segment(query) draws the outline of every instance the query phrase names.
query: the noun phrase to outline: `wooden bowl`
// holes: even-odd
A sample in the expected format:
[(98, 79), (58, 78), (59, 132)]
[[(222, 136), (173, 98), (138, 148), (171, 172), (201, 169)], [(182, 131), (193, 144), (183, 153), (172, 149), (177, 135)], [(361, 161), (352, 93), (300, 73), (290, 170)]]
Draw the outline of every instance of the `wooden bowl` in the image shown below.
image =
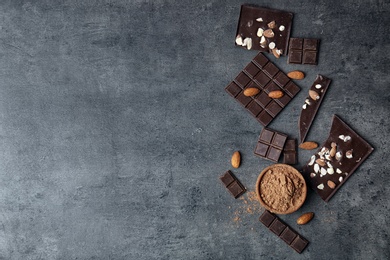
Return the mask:
[(263, 207), (271, 212), (278, 214), (289, 214), (294, 212), (302, 206), (306, 198), (307, 192), (307, 186), (305, 180), (299, 171), (287, 164), (274, 164), (263, 169), (258, 178), (256, 184), (256, 189), (258, 200)]

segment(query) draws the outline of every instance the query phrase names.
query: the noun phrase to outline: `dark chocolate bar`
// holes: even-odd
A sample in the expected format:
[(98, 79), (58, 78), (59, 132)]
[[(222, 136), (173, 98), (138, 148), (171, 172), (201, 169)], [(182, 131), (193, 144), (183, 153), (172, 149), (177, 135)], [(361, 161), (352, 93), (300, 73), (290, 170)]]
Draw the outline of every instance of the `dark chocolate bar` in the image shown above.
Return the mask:
[(288, 63), (293, 64), (304, 64), (317, 65), (319, 45), (320, 40), (318, 39), (311, 39), (295, 38), (291, 38), (289, 43), (288, 62)]
[[(275, 64), (270, 61), (266, 56), (259, 52), (252, 60), (225, 89), (233, 98), (246, 108), (246, 110), (260, 122), (263, 126), (267, 126), (287, 105), (296, 95), (301, 89), (293, 82), (289, 78), (286, 74), (277, 68)], [(256, 96), (245, 96), (243, 92), (248, 88), (257, 88), (261, 91)], [(268, 93), (275, 90), (281, 90), (284, 94), (281, 98), (273, 99), (268, 96)]]
[(236, 45), (244, 48), (258, 50), (264, 52), (268, 52), (272, 53), (272, 49), (279, 54), (277, 55), (286, 55), (288, 50), (288, 45), (292, 24), (293, 14), (289, 12), (248, 5), (241, 5), (240, 18), (239, 18), (236, 36)]
[(287, 135), (264, 127), (259, 137), (256, 147), (254, 151), (255, 155), (270, 160), (274, 162), (278, 162), (284, 146), (287, 139)]
[(270, 230), (283, 240), (283, 241), (297, 252), (301, 254), (307, 246), (309, 242), (289, 226), (281, 220), (275, 215), (267, 210), (265, 210), (258, 220), (262, 223)]
[(244, 194), (246, 190), (244, 186), (242, 184), (230, 170), (229, 170), (223, 174), (220, 178), (221, 181), (228, 190), (233, 196), (233, 197), (237, 199), (240, 195)]
[(286, 142), (286, 143), (283, 150), (283, 163), (293, 165), (297, 163), (297, 159), (296, 144), (296, 139), (288, 139)]
[(319, 108), (322, 102), (324, 97), (331, 82), (331, 80), (321, 75), (317, 75), (316, 79), (309, 90), (309, 96), (305, 100), (304, 104), (303, 104), (299, 120), (300, 143), (303, 143), (307, 135), (316, 115)]
[(337, 116), (334, 115), (329, 135), (327, 139), (317, 152), (311, 158), (303, 170), (303, 174), (309, 186), (319, 194), (324, 201), (328, 202), (337, 191), (373, 151), (373, 147), (369, 144), (351, 128)]

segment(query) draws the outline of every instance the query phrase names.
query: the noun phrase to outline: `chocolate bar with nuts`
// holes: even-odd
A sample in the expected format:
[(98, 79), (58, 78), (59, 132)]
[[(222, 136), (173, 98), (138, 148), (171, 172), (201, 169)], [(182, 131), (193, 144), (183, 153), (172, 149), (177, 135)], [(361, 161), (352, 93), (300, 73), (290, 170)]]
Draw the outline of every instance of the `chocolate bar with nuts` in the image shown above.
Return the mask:
[(336, 115), (334, 115), (329, 135), (326, 141), (312, 157), (303, 170), (303, 174), (309, 186), (318, 193), (323, 200), (328, 202), (338, 190), (367, 158), (372, 152), (374, 148)]
[(330, 79), (326, 77), (321, 75), (317, 75), (316, 79), (309, 90), (309, 96), (305, 100), (301, 112), (299, 120), (300, 143), (303, 143), (307, 135), (316, 115), (321, 104), (323, 100), (331, 81)]
[(280, 238), (288, 245), (292, 248), (298, 253), (302, 253), (309, 243), (308, 240), (299, 234), (294, 230), (275, 215), (267, 210), (260, 216), (259, 221), (262, 223), (270, 230)]
[(233, 197), (237, 199), (240, 196), (245, 193), (246, 189), (245, 188), (242, 184), (230, 170), (229, 170), (223, 174), (220, 178), (221, 181), (229, 192), (231, 193)]
[[(297, 94), (301, 89), (283, 72), (262, 53), (258, 53), (252, 60), (225, 89), (233, 98), (246, 108), (247, 111), (260, 123), (264, 126), (267, 126), (288, 104)], [(250, 88), (255, 88), (259, 90), (255, 96), (245, 96), (244, 91)], [(281, 91), (284, 94), (278, 98), (270, 98), (268, 94), (272, 91), (276, 91), (277, 90)]]
[(250, 5), (242, 5), (241, 8), (236, 35), (236, 45), (247, 49), (251, 49), (273, 53), (277, 58), (281, 55), (286, 55), (288, 50), (288, 45), (292, 24), (293, 14), (289, 12)]

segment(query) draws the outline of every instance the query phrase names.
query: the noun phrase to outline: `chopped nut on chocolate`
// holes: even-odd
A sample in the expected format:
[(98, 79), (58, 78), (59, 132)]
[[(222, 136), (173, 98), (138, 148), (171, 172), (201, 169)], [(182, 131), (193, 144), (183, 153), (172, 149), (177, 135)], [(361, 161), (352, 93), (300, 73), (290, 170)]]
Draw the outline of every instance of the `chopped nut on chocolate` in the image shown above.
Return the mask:
[(343, 172), (338, 168), (337, 167), (336, 171), (339, 175), (340, 174)]
[(312, 155), (310, 162), (308, 164), (309, 166), (313, 165), (314, 162), (316, 157), (314, 156), (316, 155)]
[(274, 42), (270, 42), (272, 43), (269, 43), (268, 47), (270, 48), (268, 49), (272, 49), (271, 50), (275, 48), (276, 46)]
[(257, 35), (259, 37), (263, 36), (263, 34), (264, 30), (262, 28), (258, 28)]
[(318, 173), (320, 169), (319, 165), (318, 164), (314, 164), (314, 169), (315, 173)]
[(342, 159), (342, 152), (337, 152), (335, 156), (336, 160), (339, 161)]
[(257, 18), (256, 21), (261, 22), (263, 22), (263, 20), (260, 16), (260, 18)]
[(264, 31), (263, 35), (267, 38), (273, 38), (274, 37), (274, 33), (272, 29), (268, 29)]
[(279, 28), (279, 31), (284, 31), (285, 30), (285, 26), (281, 25)]
[(346, 153), (346, 158), (350, 159), (353, 158), (353, 154), (352, 153), (353, 151), (352, 150), (348, 150)]
[(334, 169), (332, 168), (327, 168), (327, 173), (331, 175), (334, 174)]
[(317, 159), (316, 162), (318, 164), (321, 166), (325, 166), (326, 164), (324, 160), (322, 159)]
[(309, 94), (310, 98), (314, 99), (312, 100), (316, 100), (320, 99), (320, 96), (319, 95), (316, 91), (312, 90), (309, 90)]
[(276, 25), (275, 21), (270, 21), (272, 22), (268, 23), (268, 27), (272, 29), (274, 29)]
[(343, 181), (343, 177), (339, 177), (339, 182), (342, 182)]
[(317, 186), (318, 189), (323, 190), (324, 188), (324, 184), (321, 183), (321, 184)]
[(322, 86), (320, 84), (316, 84), (315, 87), (316, 89), (320, 89)]
[(302, 109), (306, 109), (307, 108), (307, 104), (304, 104), (302, 107)]
[(243, 41), (241, 35), (237, 35), (236, 40), (235, 39), (236, 44), (242, 46), (243, 45)]
[(317, 175), (314, 173), (310, 173), (310, 177), (313, 178)]
[(327, 182), (328, 187), (332, 189), (333, 189), (337, 186), (336, 185), (333, 181), (329, 180)]

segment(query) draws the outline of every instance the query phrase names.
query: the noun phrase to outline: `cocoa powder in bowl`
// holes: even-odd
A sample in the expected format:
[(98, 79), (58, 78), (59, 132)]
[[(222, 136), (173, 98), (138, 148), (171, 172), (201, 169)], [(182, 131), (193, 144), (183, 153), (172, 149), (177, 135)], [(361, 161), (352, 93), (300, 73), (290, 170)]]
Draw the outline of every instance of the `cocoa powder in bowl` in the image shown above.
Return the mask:
[(260, 174), (257, 181), (256, 186), (257, 195), (261, 205), (268, 210), (274, 213), (281, 214), (288, 214), (296, 211), (302, 206), (306, 198), (307, 188), (304, 178), (294, 167), (284, 164), (274, 164), (264, 169)]

